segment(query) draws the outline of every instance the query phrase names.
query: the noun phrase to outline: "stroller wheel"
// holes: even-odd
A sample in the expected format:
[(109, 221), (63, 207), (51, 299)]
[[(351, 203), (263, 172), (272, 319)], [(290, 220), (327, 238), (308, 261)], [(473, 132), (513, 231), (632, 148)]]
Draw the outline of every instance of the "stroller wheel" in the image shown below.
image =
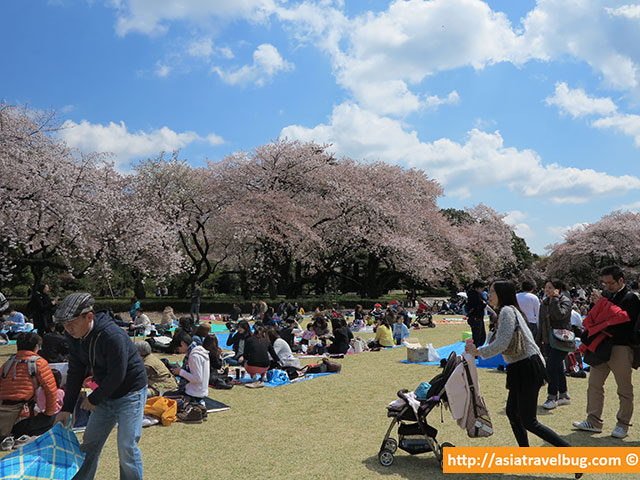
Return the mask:
[(444, 457), (444, 448), (447, 447), (452, 447), (456, 446), (449, 442), (442, 442), (444, 443), (440, 444), (439, 455), (436, 455), (439, 461), (441, 469), (442, 467), (443, 469)]
[(392, 454), (396, 452), (398, 447), (398, 445), (397, 441), (393, 438), (390, 438), (386, 440), (384, 447), (385, 450), (389, 450)]
[(391, 451), (385, 448), (380, 451), (378, 455), (379, 461), (381, 465), (387, 467), (392, 465), (394, 460), (394, 457)]

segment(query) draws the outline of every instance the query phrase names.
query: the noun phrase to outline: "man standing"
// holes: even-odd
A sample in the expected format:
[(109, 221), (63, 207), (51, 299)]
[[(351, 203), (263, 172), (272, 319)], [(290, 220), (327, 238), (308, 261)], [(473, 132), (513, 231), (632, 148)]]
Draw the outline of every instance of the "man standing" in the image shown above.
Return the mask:
[(467, 312), (467, 322), (471, 328), (473, 341), (474, 345), (479, 346), (484, 345), (486, 338), (486, 333), (484, 325), (484, 314), (487, 304), (482, 295), (484, 284), (485, 283), (478, 279), (472, 283), (471, 287), (467, 293), (467, 302), (466, 306)]
[[(625, 438), (628, 434), (628, 429), (631, 424), (634, 397), (632, 379), (632, 371), (633, 351), (631, 346), (635, 341), (635, 326), (640, 314), (640, 299), (626, 286), (622, 270), (617, 266), (609, 266), (601, 269), (600, 276), (605, 289), (602, 294), (594, 290), (591, 300), (595, 305), (583, 324), (585, 329), (582, 338), (586, 345), (596, 344), (597, 337), (602, 336), (594, 353), (601, 363), (591, 365), (588, 382), (587, 399), (587, 418), (581, 422), (574, 422), (573, 426), (581, 430), (600, 433), (604, 423), (602, 417), (605, 396), (604, 385), (609, 374), (613, 372), (617, 387), (617, 394), (619, 398), (619, 407), (617, 415), (617, 424), (611, 435), (615, 438)], [(608, 301), (602, 301), (602, 296)]]
[(190, 315), (192, 324), (199, 324), (200, 318), (199, 314), (200, 310), (200, 305), (201, 293), (200, 282), (195, 282), (193, 291), (191, 297), (191, 306)]
[(91, 375), (98, 388), (82, 399), (82, 408), (91, 411), (81, 449), (87, 455), (75, 479), (94, 479), (100, 454), (113, 427), (118, 424), (117, 440), (120, 465), (120, 479), (143, 479), (143, 464), (138, 444), (141, 434), (143, 413), (147, 395), (147, 378), (143, 362), (134, 344), (125, 332), (104, 312), (93, 313), (94, 298), (88, 293), (74, 293), (67, 296), (56, 310), (55, 320), (63, 324), (70, 339), (70, 353), (65, 400), (61, 411), (56, 418), (56, 422), (67, 423), (76, 404), (85, 377)]
[(538, 324), (538, 317), (540, 309), (540, 300), (533, 292), (535, 286), (533, 282), (529, 280), (524, 280), (522, 283), (522, 291), (516, 295), (519, 308), (525, 314), (529, 327), (534, 338), (536, 335)]

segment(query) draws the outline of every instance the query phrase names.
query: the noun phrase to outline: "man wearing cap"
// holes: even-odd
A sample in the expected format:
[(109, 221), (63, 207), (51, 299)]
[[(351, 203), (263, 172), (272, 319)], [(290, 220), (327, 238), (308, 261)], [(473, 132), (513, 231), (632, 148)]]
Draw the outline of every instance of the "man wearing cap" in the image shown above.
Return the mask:
[(142, 459), (138, 444), (141, 434), (143, 412), (147, 394), (147, 378), (143, 362), (134, 344), (125, 332), (104, 312), (93, 313), (94, 298), (88, 293), (74, 293), (67, 296), (56, 310), (55, 321), (63, 323), (70, 342), (69, 366), (65, 399), (61, 412), (56, 416), (56, 422), (67, 423), (76, 404), (83, 382), (87, 376), (91, 376), (98, 387), (82, 400), (82, 408), (91, 411), (81, 449), (86, 454), (84, 462), (74, 479), (91, 479), (95, 477), (99, 457), (103, 446), (114, 426), (118, 424), (117, 440), (120, 465), (120, 479), (143, 479)]

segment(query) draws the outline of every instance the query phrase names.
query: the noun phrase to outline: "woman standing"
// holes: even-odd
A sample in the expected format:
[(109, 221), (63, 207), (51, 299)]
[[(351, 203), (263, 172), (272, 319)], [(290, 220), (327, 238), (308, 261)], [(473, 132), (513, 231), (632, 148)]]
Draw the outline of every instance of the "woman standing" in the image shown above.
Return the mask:
[(571, 400), (567, 390), (567, 384), (564, 369), (564, 360), (568, 352), (555, 348), (551, 344), (551, 336), (554, 329), (560, 329), (571, 330), (571, 314), (572, 304), (571, 299), (561, 293), (567, 289), (565, 285), (561, 280), (553, 279), (546, 281), (544, 288), (545, 297), (540, 306), (538, 328), (536, 335), (536, 342), (546, 357), (546, 367), (548, 379), (548, 396), (542, 407), (548, 410), (554, 409), (559, 405), (569, 405)]
[[(536, 416), (538, 394), (546, 379), (546, 374), (543, 357), (533, 338), (525, 320), (518, 307), (515, 283), (508, 281), (496, 281), (491, 287), (489, 295), (489, 303), (500, 310), (495, 333), (493, 331), (489, 343), (479, 349), (472, 343), (467, 343), (466, 352), (486, 358), (502, 353), (507, 365), (507, 388), (509, 392), (506, 407), (506, 414), (510, 421), (513, 433), (520, 447), (529, 447), (527, 430), (556, 447), (566, 447), (570, 445), (549, 428), (539, 423)], [(524, 339), (524, 350), (513, 356), (504, 353), (510, 345), (517, 328)]]

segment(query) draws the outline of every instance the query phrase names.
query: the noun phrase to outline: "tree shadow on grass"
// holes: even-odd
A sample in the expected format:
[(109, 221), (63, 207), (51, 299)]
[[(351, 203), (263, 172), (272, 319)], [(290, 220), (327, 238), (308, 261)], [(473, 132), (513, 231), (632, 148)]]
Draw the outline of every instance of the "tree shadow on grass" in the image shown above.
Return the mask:
[[(452, 473), (444, 474), (439, 463), (433, 454), (429, 453), (422, 455), (404, 455), (400, 454), (394, 456), (394, 462), (390, 467), (385, 467), (380, 464), (377, 455), (364, 459), (362, 463), (367, 469), (380, 475), (393, 475), (412, 480), (423, 480), (428, 477), (431, 480), (474, 480), (478, 473)], [(480, 475), (488, 475), (498, 480), (523, 480), (524, 477), (528, 480), (546, 480), (550, 478), (549, 475), (531, 474), (524, 473), (516, 475), (512, 474), (488, 473)], [(573, 479), (574, 475), (565, 473), (563, 477), (553, 477), (556, 478), (564, 478)]]

